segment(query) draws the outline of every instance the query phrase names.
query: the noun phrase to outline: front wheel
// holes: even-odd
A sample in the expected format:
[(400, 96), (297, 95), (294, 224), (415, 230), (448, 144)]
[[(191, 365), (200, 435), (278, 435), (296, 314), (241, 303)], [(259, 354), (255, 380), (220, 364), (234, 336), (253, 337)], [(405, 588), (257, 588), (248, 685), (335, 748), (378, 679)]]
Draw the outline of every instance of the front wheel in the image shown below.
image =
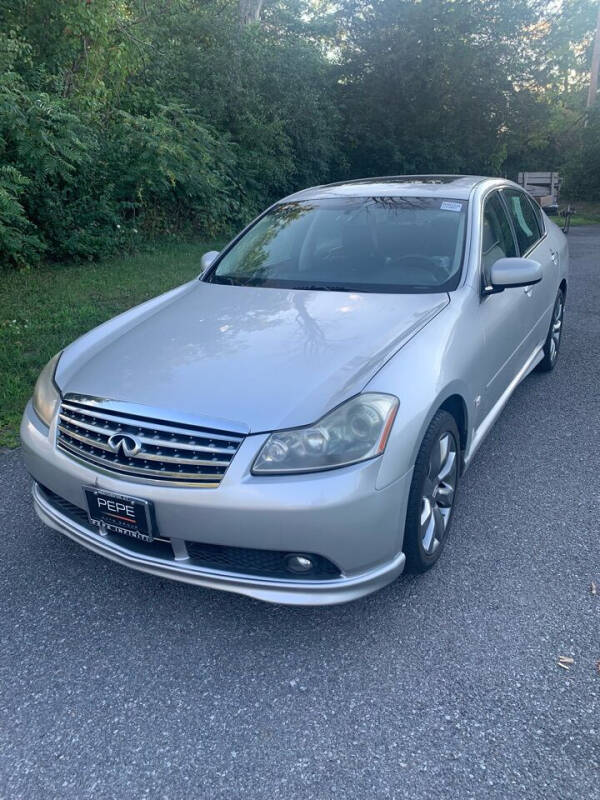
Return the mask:
[(415, 464), (409, 496), (403, 548), (407, 561), (407, 568), (413, 572), (423, 572), (432, 567), (440, 557), (449, 530), (459, 478), (460, 440), (455, 420), (448, 412), (440, 410), (435, 415), (423, 439)]
[(561, 341), (563, 325), (565, 296), (562, 290), (559, 289), (555, 302), (550, 326), (543, 349), (544, 355), (537, 368), (539, 371), (548, 372), (554, 368), (557, 360)]

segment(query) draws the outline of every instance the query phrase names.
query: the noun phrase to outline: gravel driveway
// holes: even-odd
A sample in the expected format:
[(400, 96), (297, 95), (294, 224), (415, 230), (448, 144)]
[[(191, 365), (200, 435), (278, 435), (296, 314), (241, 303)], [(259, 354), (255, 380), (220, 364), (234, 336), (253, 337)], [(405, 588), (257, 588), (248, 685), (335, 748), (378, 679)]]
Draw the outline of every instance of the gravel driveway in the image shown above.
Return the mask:
[[(600, 530), (600, 228), (574, 228), (569, 236), (573, 263), (566, 310), (565, 336), (558, 366), (552, 375), (532, 375), (520, 386), (463, 480), (451, 537), (441, 562), (427, 576), (405, 577), (375, 595), (348, 605), (316, 609), (290, 609), (169, 582), (129, 571), (88, 552), (38, 523), (31, 507), (28, 480), (17, 451), (0, 456), (0, 626), (0, 798), (95, 798), (326, 799), (419, 798), (597, 798), (600, 785)], [(557, 666), (559, 655), (575, 659), (569, 670)]]

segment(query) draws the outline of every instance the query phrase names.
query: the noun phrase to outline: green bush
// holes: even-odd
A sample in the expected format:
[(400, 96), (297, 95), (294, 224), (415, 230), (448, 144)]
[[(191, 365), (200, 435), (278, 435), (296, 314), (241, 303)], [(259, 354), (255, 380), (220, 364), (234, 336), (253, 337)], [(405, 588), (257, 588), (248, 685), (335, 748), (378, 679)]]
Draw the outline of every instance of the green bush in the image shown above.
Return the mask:
[(27, 218), (25, 210), (20, 200), (21, 195), (26, 191), (29, 181), (12, 166), (2, 166), (0, 170), (0, 251), (6, 260), (18, 266), (27, 266), (38, 261), (44, 247), (42, 242), (36, 234), (34, 227)]
[(129, 220), (151, 216), (153, 211), (161, 210), (155, 225), (165, 230), (181, 230), (192, 224), (211, 236), (223, 231), (240, 215), (242, 204), (241, 189), (236, 180), (237, 161), (235, 146), (225, 137), (219, 136), (196, 118), (191, 111), (175, 103), (159, 106), (153, 115), (134, 115), (124, 111), (119, 112), (111, 128), (104, 153), (116, 202)]
[(234, 2), (218, 13), (216, 6), (182, 1), (167, 7), (159, 0), (148, 0), (146, 18), (133, 0), (104, 0), (91, 4), (42, 0), (32, 8), (22, 0), (6, 0), (0, 7), (0, 24), (4, 13), (4, 32), (0, 34), (0, 163), (4, 164), (0, 185), (0, 251), (4, 262), (22, 266), (35, 263), (43, 253), (48, 260), (95, 259), (150, 235), (188, 231), (213, 237), (245, 222), (275, 197), (309, 183), (319, 182), (331, 176), (338, 150), (333, 130), (339, 118), (330, 101), (331, 73), (315, 45), (295, 35), (283, 36), (271, 26), (239, 26)]
[(34, 263), (43, 251), (52, 258), (95, 257), (110, 249), (118, 216), (117, 210), (109, 203), (106, 189), (98, 184), (96, 162), (99, 154), (98, 133), (71, 109), (63, 98), (30, 88), (15, 70), (15, 60), (28, 49), (11, 38), (0, 34), (0, 48), (4, 53), (3, 71), (0, 75), (0, 157), (4, 163), (0, 176), (0, 242), (4, 260), (22, 266)]

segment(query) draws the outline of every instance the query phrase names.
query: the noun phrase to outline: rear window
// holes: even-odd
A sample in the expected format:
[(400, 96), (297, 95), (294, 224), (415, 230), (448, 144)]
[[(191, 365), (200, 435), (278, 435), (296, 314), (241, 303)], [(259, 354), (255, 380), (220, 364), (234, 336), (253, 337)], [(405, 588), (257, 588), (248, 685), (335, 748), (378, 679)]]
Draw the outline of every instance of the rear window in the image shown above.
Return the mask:
[(509, 212), (515, 231), (521, 256), (527, 252), (541, 237), (541, 233), (537, 216), (527, 196), (518, 190), (506, 189), (503, 194), (508, 206)]

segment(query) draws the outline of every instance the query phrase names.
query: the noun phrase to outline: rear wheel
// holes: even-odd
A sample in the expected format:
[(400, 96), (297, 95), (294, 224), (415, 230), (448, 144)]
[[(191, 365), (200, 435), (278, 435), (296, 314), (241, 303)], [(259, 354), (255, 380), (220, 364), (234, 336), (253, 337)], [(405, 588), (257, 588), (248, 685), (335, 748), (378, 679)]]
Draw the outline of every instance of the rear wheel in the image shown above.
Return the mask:
[(544, 356), (536, 369), (547, 372), (553, 369), (557, 361), (562, 335), (565, 297), (563, 291), (559, 289), (555, 302), (550, 326), (543, 350)]
[(414, 572), (422, 572), (433, 566), (440, 556), (449, 530), (459, 478), (460, 440), (455, 420), (448, 412), (440, 410), (435, 415), (424, 437), (415, 465), (409, 496), (403, 548), (407, 559), (407, 568)]

